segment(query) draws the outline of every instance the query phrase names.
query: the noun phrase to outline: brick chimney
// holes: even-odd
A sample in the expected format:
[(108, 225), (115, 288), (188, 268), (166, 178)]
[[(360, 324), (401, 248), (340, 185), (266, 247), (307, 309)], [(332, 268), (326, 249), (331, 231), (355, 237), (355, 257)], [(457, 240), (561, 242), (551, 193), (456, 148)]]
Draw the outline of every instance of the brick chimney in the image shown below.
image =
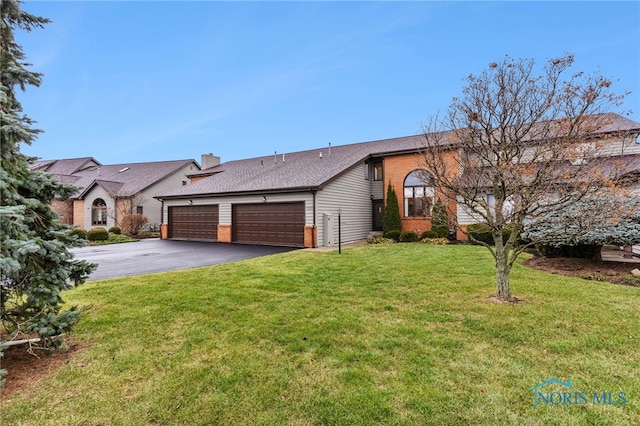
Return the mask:
[(203, 170), (220, 165), (221, 161), (220, 157), (216, 156), (215, 156), (211, 153), (207, 153), (209, 154), (202, 154), (201, 157), (201, 166)]

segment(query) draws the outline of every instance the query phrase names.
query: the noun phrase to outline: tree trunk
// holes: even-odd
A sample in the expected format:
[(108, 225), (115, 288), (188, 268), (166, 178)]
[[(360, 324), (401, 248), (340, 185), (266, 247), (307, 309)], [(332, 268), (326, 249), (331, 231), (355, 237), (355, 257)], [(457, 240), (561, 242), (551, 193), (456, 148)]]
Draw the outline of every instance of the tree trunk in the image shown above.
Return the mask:
[(496, 240), (496, 255), (495, 259), (496, 261), (496, 296), (498, 300), (505, 301), (511, 301), (511, 296), (509, 278), (510, 268), (508, 264), (508, 259), (501, 241)]
[(602, 257), (602, 245), (598, 245), (594, 247), (594, 255), (593, 260), (597, 263), (601, 263), (603, 262)]
[(496, 295), (497, 299), (504, 301), (511, 301), (511, 296), (509, 280), (509, 268), (505, 265), (500, 265), (496, 261)]

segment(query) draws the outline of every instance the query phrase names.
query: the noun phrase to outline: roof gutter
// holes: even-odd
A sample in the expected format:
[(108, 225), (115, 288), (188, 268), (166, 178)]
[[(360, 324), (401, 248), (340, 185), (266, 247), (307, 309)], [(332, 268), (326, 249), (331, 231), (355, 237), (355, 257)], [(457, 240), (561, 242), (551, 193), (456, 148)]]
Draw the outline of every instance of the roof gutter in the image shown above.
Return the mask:
[(321, 188), (318, 186), (307, 186), (303, 187), (298, 187), (277, 189), (265, 190), (241, 191), (231, 192), (221, 192), (197, 194), (186, 194), (162, 196), (154, 196), (154, 198), (160, 201), (173, 199), (194, 198), (203, 198), (229, 196), (250, 195), (279, 194), (286, 193), (294, 193), (316, 191)]

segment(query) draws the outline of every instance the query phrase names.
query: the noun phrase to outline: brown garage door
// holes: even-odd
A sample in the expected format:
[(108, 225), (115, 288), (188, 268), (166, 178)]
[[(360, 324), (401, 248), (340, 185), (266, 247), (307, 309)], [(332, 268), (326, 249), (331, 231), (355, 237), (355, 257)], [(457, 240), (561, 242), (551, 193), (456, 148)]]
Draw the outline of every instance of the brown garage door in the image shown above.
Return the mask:
[(219, 220), (217, 205), (203, 205), (199, 206), (175, 206), (169, 207), (168, 213), (169, 219), (169, 238), (175, 238), (205, 240), (217, 240), (217, 228)]
[(304, 236), (305, 214), (303, 201), (295, 203), (240, 204), (232, 206), (233, 234), (233, 241), (247, 243), (275, 245), (297, 246), (304, 247)]

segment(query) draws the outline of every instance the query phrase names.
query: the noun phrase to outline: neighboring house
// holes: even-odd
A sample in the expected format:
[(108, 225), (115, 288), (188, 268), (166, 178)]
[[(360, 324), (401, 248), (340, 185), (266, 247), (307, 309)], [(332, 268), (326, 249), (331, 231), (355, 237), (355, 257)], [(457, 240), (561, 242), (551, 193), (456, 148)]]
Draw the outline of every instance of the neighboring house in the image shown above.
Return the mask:
[(161, 224), (161, 203), (154, 196), (187, 184), (188, 180), (187, 176), (200, 170), (198, 163), (194, 159), (111, 165), (104, 165), (90, 157), (74, 159), (50, 160), (37, 161), (32, 166), (32, 170), (50, 173), (60, 181), (74, 186), (78, 189), (69, 200), (55, 200), (51, 206), (61, 217), (61, 223), (74, 225), (87, 230), (93, 227), (109, 228), (120, 224), (123, 217), (128, 214), (137, 213), (145, 215), (148, 219), (151, 227)]
[[(162, 238), (201, 240), (309, 247), (332, 246), (338, 243), (338, 229), (342, 243), (366, 238), (371, 232), (381, 230), (383, 218), (387, 183), (391, 183), (398, 195), (402, 220), (402, 229), (420, 232), (431, 229), (431, 209), (438, 190), (422, 180), (419, 171), (422, 167), (423, 134), (406, 137), (339, 146), (328, 146), (312, 150), (246, 159), (218, 164), (219, 159), (209, 154), (203, 157), (203, 169), (190, 175), (191, 183), (175, 190), (158, 193), (157, 198), (163, 202)], [(606, 138), (611, 155), (622, 159), (622, 153), (640, 156), (640, 146), (635, 139), (640, 131), (640, 124), (616, 115), (611, 114), (612, 124), (601, 132), (608, 133), (619, 131), (631, 132), (632, 138)], [(465, 225), (476, 222), (452, 202), (448, 207), (457, 214), (458, 224)], [(457, 148), (452, 145), (451, 156), (457, 155)], [(464, 239), (464, 233), (459, 233), (457, 238)]]

